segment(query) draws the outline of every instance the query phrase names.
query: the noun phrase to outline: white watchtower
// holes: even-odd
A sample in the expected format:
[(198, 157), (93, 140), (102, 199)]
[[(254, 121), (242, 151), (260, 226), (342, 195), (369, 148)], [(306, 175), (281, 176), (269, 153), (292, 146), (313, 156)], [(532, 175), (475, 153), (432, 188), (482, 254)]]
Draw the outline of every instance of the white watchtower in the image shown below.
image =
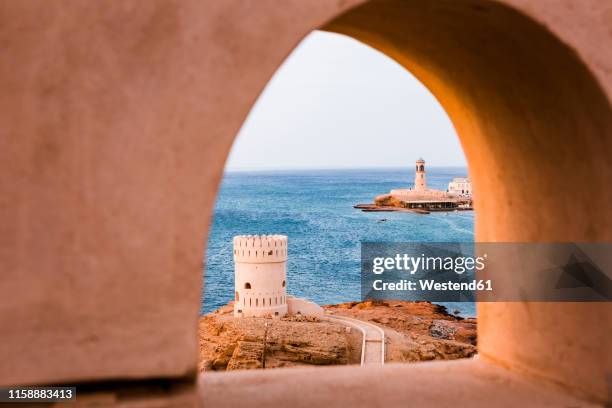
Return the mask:
[(233, 253), (235, 265), (235, 294), (234, 317), (261, 317), (265, 316), (282, 317), (288, 312), (286, 289), (287, 235), (242, 235), (234, 237), (233, 244)]

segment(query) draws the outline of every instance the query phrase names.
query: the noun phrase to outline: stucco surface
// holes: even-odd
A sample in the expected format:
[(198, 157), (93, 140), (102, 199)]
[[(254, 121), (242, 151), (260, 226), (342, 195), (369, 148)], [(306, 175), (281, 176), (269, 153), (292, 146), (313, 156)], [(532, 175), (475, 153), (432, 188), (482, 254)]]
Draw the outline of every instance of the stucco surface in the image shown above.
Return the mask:
[(0, 62), (0, 113), (2, 144), (0, 155), (3, 179), (1, 189), (0, 325), (2, 329), (0, 384), (51, 383), (102, 379), (180, 376), (195, 372), (197, 359), (196, 331), (201, 289), (201, 268), (207, 227), (227, 152), (247, 113), (275, 69), (304, 35), (347, 6), (341, 2), (285, 1), (280, 9), (277, 1), (158, 1), (78, 2), (60, 1), (0, 2), (0, 43), (4, 52)]
[[(26, 0), (0, 2), (0, 120), (2, 180), (0, 184), (0, 321), (0, 385), (97, 381), (110, 379), (183, 377), (195, 371), (197, 317), (200, 300), (202, 249), (226, 155), (246, 115), (275, 69), (306, 34), (317, 27), (348, 34), (384, 52), (412, 71), (435, 95), (450, 115), (466, 154), (475, 191), (476, 239), (483, 241), (612, 241), (611, 189), (612, 165), (612, 47), (612, 6), (609, 1), (579, 0), (454, 0), (373, 1), (340, 15), (362, 1), (294, 0), (122, 1), (112, 3)], [(479, 348), (486, 360), (592, 400), (608, 399), (606, 376), (610, 371), (610, 304), (512, 304), (479, 305)], [(389, 384), (404, 385), (403, 368), (387, 371)], [(239, 384), (245, 376), (214, 379)], [(425, 375), (430, 369), (424, 364), (417, 369)], [(353, 391), (359, 383), (346, 382)]]
[(479, 407), (594, 407), (599, 406), (565, 395), (554, 387), (540, 385), (500, 368), (470, 360), (456, 360), (441, 362), (417, 363), (408, 365), (390, 364), (360, 368), (348, 366), (343, 367), (282, 369), (268, 370), (259, 374), (253, 371), (217, 373), (207, 373), (199, 378), (200, 397), (203, 407), (264, 407), (278, 405), (297, 407), (325, 406), (330, 407), (452, 407), (460, 406)]

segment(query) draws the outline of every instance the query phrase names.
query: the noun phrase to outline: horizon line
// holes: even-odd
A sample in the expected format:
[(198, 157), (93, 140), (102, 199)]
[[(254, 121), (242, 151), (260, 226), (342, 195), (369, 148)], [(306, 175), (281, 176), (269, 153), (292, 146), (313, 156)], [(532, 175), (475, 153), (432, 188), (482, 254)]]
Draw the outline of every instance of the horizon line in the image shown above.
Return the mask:
[[(225, 168), (223, 173), (251, 172), (264, 171), (314, 171), (337, 170), (393, 170), (404, 169), (408, 170), (412, 168), (398, 165), (396, 166), (374, 167), (257, 167), (247, 168), (249, 167), (241, 168)], [(468, 168), (468, 166), (464, 164), (465, 165), (429, 165), (428, 168)]]

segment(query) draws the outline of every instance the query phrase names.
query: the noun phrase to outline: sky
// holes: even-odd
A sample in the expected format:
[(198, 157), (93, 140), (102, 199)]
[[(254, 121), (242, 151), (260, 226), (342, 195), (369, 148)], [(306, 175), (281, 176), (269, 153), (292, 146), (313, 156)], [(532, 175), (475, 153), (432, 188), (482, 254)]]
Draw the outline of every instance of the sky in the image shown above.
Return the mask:
[(338, 34), (315, 31), (305, 38), (275, 73), (249, 114), (234, 144), (226, 166), (227, 171), (248, 170), (366, 168), (412, 167), (416, 159), (422, 156), (429, 166), (466, 166), (466, 162), (456, 134), (446, 113), (431, 93), (410, 73), (390, 58), (368, 46), (349, 37)]

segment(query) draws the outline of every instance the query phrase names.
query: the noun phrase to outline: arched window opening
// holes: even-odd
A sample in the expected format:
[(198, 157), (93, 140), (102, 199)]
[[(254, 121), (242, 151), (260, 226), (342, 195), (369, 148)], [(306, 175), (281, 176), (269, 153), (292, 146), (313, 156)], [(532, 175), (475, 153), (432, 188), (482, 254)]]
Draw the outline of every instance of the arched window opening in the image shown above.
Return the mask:
[[(247, 315), (254, 316), (268, 315), (278, 309), (280, 315), (286, 312), (288, 303), (285, 296), (288, 291), (286, 279), (292, 279), (292, 289), (299, 288), (301, 292), (299, 295), (320, 304), (333, 303), (342, 296), (353, 296), (358, 290), (343, 292), (346, 281), (337, 286), (335, 279), (341, 280), (345, 273), (346, 266), (336, 266), (336, 258), (344, 254), (346, 249), (357, 252), (360, 240), (366, 240), (373, 237), (368, 235), (376, 227), (376, 234), (384, 240), (396, 240), (398, 233), (407, 241), (414, 233), (414, 222), (411, 214), (393, 213), (393, 222), (382, 224), (383, 218), (374, 227), (371, 214), (361, 214), (345, 203), (338, 201), (338, 195), (329, 193), (333, 191), (352, 190), (364, 177), (368, 177), (368, 196), (374, 200), (377, 195), (388, 195), (393, 197), (392, 189), (396, 189), (398, 196), (412, 194), (412, 199), (403, 200), (397, 199), (397, 207), (404, 206), (406, 212), (425, 214), (431, 212), (431, 216), (424, 216), (419, 219), (424, 227), (422, 231), (416, 231), (422, 240), (430, 236), (443, 240), (447, 231), (434, 231), (440, 223), (438, 214), (446, 208), (445, 203), (441, 204), (440, 197), (447, 198), (445, 193), (452, 178), (466, 175), (467, 167), (457, 166), (457, 170), (441, 172), (438, 167), (454, 164), (442, 160), (454, 160), (451, 153), (453, 141), (445, 139), (436, 141), (437, 133), (449, 135), (456, 139), (452, 126), (441, 108), (429, 105), (428, 112), (438, 124), (434, 127), (428, 128), (425, 123), (420, 123), (419, 128), (423, 128), (416, 137), (402, 137), (397, 140), (380, 140), (383, 136), (376, 138), (376, 146), (386, 153), (382, 159), (376, 159), (377, 155), (371, 155), (373, 147), (361, 144), (360, 140), (368, 140), (361, 128), (361, 124), (375, 128), (389, 120), (393, 121), (390, 134), (416, 135), (418, 133), (404, 128), (406, 122), (415, 122), (424, 115), (415, 116), (413, 121), (404, 120), (408, 113), (418, 111), (417, 106), (429, 98), (433, 101), (433, 105), (437, 103), (425, 88), (421, 89), (413, 84), (414, 80), (406, 70), (395, 65), (388, 71), (381, 65), (380, 72), (387, 72), (391, 75), (377, 75), (371, 78), (375, 82), (382, 78), (380, 89), (385, 89), (396, 81), (408, 90), (411, 98), (418, 92), (421, 99), (415, 105), (411, 105), (411, 109), (406, 109), (403, 102), (414, 103), (408, 100), (403, 101), (398, 99), (398, 105), (403, 108), (394, 111), (385, 109), (384, 115), (379, 115), (356, 118), (355, 112), (348, 112), (346, 123), (357, 123), (357, 125), (343, 129), (336, 125), (338, 121), (336, 116), (328, 127), (332, 131), (324, 137), (338, 143), (336, 147), (326, 145), (326, 153), (331, 161), (326, 165), (341, 166), (362, 166), (365, 161), (374, 168), (381, 166), (376, 172), (363, 171), (357, 172), (346, 172), (339, 169), (324, 173), (307, 173), (312, 170), (306, 166), (312, 165), (301, 162), (316, 150), (315, 154), (320, 154), (320, 147), (325, 140), (311, 141), (308, 147), (298, 143), (288, 144), (293, 149), (276, 155), (275, 149), (262, 149), (261, 158), (252, 146), (270, 146), (257, 138), (264, 134), (270, 141), (287, 140), (287, 129), (295, 129), (294, 133), (298, 134), (313, 130), (296, 127), (290, 116), (285, 122), (274, 121), (270, 129), (261, 128), (271, 123), (266, 120), (257, 123), (260, 112), (267, 110), (271, 117), (276, 117), (266, 98), (277, 104), (286, 98), (271, 98), (277, 83), (272, 82), (258, 102), (261, 109), (254, 111), (241, 131), (242, 135), (237, 140), (232, 157), (228, 162), (226, 177), (223, 182), (233, 188), (221, 189), (223, 193), (219, 196), (220, 208), (229, 208), (245, 216), (237, 217), (236, 222), (228, 223), (222, 218), (213, 224), (211, 238), (213, 245), (209, 245), (209, 251), (223, 248), (223, 258), (212, 252), (213, 261), (206, 264), (212, 265), (217, 261), (217, 269), (209, 276), (220, 280), (222, 284), (232, 283), (227, 278), (232, 262), (228, 237), (234, 234), (251, 233), (248, 238), (240, 241), (245, 246), (239, 248), (250, 255), (252, 247), (256, 258), (245, 260), (252, 262), (247, 268), (240, 264), (235, 268), (237, 289), (242, 281), (244, 288), (243, 298), (249, 297), (249, 306), (254, 306), (250, 314), (247, 309)], [(455, 215), (449, 212), (444, 219), (445, 223), (456, 227), (451, 229), (453, 240), (468, 241), (473, 239), (470, 213), (462, 212)], [(254, 166), (274, 164), (283, 172), (237, 171), (230, 176), (232, 165), (239, 167), (247, 164), (253, 154)], [(287, 260), (287, 265), (279, 265), (279, 261), (284, 262), (288, 253), (287, 243), (273, 238), (260, 239), (262, 233), (281, 234), (288, 235), (289, 243), (292, 247), (292, 255)], [(265, 280), (258, 281), (258, 295), (262, 294), (261, 305), (257, 297), (253, 303), (251, 298), (254, 294), (251, 283), (243, 280), (266, 276)], [(371, 102), (367, 91), (360, 88), (355, 90), (359, 95), (359, 102), (365, 103), (360, 109), (366, 110)], [(409, 166), (415, 164), (413, 160), (423, 154), (428, 161), (428, 174), (426, 178), (423, 161), (417, 160), (416, 166), (411, 170)], [(285, 219), (300, 221), (299, 228), (285, 228), (281, 221)], [(341, 81), (338, 77), (334, 83), (327, 83), (327, 77), (316, 79), (331, 90)], [(331, 105), (348, 106), (345, 104), (326, 101), (324, 119), (329, 117), (327, 110), (336, 108)], [(323, 275), (331, 281), (327, 290), (321, 290), (317, 283), (321, 281)], [(282, 166), (293, 166), (297, 163), (307, 170), (294, 172)], [(437, 156), (438, 149), (432, 149), (437, 146), (451, 146), (445, 154)], [(351, 86), (339, 86), (338, 93), (344, 92), (353, 93)], [(401, 166), (401, 171), (387, 172), (390, 163), (394, 166)], [(389, 97), (385, 91), (377, 95), (382, 103)], [(279, 199), (291, 203), (279, 211)], [(345, 69), (342, 76), (351, 74), (350, 70), (357, 65), (353, 64)], [(251, 216), (260, 209), (268, 212), (261, 216)], [(318, 125), (321, 118), (313, 116), (311, 123)], [(329, 255), (322, 254), (321, 247), (330, 248)], [(350, 154), (344, 154), (348, 143), (352, 144)], [(281, 280), (281, 291), (275, 286), (279, 276)], [(356, 73), (351, 83), (358, 83), (359, 73)], [(292, 297), (291, 313), (295, 304), (301, 304)], [(280, 296), (275, 295), (273, 304), (270, 293), (285, 294)], [(461, 157), (460, 145), (454, 139), (458, 152)], [(299, 121), (306, 114), (302, 112), (296, 117)], [(328, 221), (336, 218), (344, 222), (337, 223)], [(218, 288), (223, 286), (216, 283), (208, 288)], [(304, 245), (300, 242), (313, 242), (317, 245)], [(417, 200), (415, 192), (425, 196)], [(309, 111), (307, 115), (316, 115), (317, 111)], [(295, 95), (294, 89), (290, 88), (289, 95)], [(257, 191), (258, 186), (265, 186), (263, 191)], [(262, 248), (262, 259), (258, 253), (258, 248)], [(230, 286), (228, 291), (223, 294), (231, 293), (234, 289)], [(401, 235), (407, 230), (411, 235)], [(269, 295), (268, 302), (265, 301), (265, 294)], [(377, 52), (368, 48), (365, 52)], [(272, 305), (283, 307), (271, 309)], [(357, 137), (356, 133), (360, 133), (364, 137)], [(454, 162), (460, 165), (460, 158)], [(310, 211), (313, 204), (317, 207)], [(289, 294), (298, 296), (298, 292)], [(312, 272), (319, 275), (312, 277)], [(236, 259), (236, 261), (243, 261), (246, 259)], [(439, 113), (442, 117), (434, 117)], [(316, 197), (316, 201), (308, 200)], [(385, 231), (387, 224), (390, 228)], [(327, 36), (319, 33), (315, 35)], [(386, 80), (392, 76), (393, 80)], [(360, 147), (356, 151), (353, 147)], [(303, 314), (299, 310), (296, 314)], [(237, 300), (240, 295), (236, 293)], [(348, 97), (354, 98), (355, 94)], [(305, 223), (300, 223), (305, 218)], [(257, 133), (252, 129), (258, 129)], [(326, 228), (320, 228), (322, 224)], [(333, 293), (336, 289), (339, 293)], [(208, 298), (214, 298), (214, 294)]]

